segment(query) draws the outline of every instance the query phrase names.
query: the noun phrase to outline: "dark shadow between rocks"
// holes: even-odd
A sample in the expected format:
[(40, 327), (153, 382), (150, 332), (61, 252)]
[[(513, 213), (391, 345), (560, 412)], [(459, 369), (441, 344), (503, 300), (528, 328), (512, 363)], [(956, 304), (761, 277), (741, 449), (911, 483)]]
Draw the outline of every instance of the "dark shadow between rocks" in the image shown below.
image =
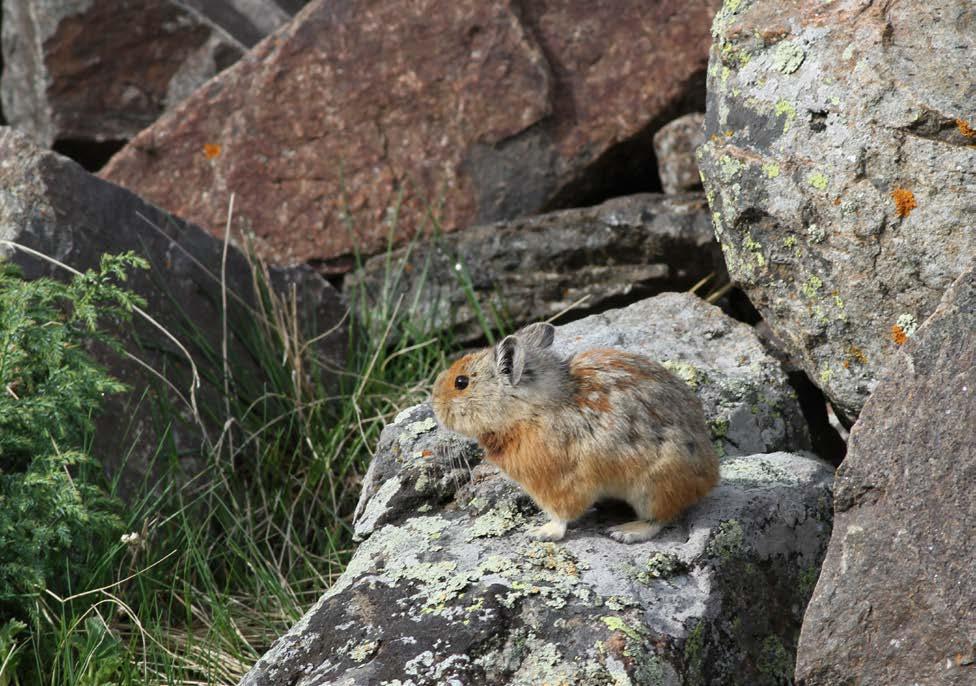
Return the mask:
[(125, 140), (117, 140), (99, 141), (80, 139), (59, 139), (52, 146), (53, 151), (74, 160), (90, 173), (95, 173), (105, 166), (111, 157), (123, 147), (129, 141)]

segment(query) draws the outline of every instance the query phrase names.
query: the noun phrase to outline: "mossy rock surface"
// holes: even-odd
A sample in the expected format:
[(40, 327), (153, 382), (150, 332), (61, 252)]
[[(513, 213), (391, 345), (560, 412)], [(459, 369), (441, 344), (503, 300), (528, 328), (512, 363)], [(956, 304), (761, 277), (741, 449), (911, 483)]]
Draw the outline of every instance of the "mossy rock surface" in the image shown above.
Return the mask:
[(526, 530), (544, 520), (524, 494), (481, 457), (475, 447), (435, 428), (428, 406), (408, 409), (385, 431), (371, 477), (382, 482), (367, 481), (356, 524), (363, 541), (345, 573), (293, 629), (280, 639), (243, 680), (243, 685), (380, 684), (404, 686), (434, 684), (777, 684), (791, 669), (801, 617), (812, 587), (802, 581), (820, 564), (830, 532), (832, 470), (816, 459), (785, 453), (724, 458), (720, 487), (649, 543), (624, 545), (607, 538), (605, 528), (632, 517), (623, 507), (600, 506), (573, 525), (561, 543), (539, 543), (528, 538)]

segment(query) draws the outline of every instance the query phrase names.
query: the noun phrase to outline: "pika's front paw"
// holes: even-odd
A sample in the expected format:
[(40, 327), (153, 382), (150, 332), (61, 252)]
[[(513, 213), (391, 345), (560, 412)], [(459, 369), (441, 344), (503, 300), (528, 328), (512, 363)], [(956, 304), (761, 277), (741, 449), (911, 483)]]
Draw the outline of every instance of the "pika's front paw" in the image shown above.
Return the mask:
[(558, 521), (551, 521), (543, 525), (530, 529), (527, 533), (532, 539), (540, 541), (559, 541), (564, 537), (566, 530), (566, 523)]
[(659, 533), (663, 527), (661, 524), (652, 523), (644, 521), (635, 521), (615, 526), (608, 529), (608, 533), (610, 537), (619, 542), (626, 543), (636, 543), (649, 540)]

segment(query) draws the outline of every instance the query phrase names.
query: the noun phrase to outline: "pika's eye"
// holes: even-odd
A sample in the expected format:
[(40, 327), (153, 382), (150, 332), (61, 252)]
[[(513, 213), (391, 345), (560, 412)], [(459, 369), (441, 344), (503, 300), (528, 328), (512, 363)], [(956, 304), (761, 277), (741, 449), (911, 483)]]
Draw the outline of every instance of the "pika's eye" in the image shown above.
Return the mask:
[(468, 376), (462, 375), (458, 375), (454, 381), (454, 385), (457, 390), (463, 390), (468, 387), (469, 380)]

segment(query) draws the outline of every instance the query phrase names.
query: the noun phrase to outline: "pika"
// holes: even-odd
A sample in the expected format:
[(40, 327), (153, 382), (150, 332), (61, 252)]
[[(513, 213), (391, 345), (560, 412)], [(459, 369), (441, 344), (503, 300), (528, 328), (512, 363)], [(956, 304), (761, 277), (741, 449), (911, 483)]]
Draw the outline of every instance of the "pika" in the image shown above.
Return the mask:
[(636, 511), (639, 520), (609, 528), (611, 538), (626, 543), (644, 542), (657, 534), (663, 526), (708, 493), (719, 480), (718, 458), (709, 437), (701, 404), (689, 387), (662, 366), (644, 356), (613, 349), (591, 349), (564, 360), (551, 349), (556, 329), (550, 324), (530, 324), (493, 347), (462, 356), (436, 378), (432, 395), (434, 413), (443, 427), (478, 440), (489, 460), (522, 486), (551, 521), (528, 532), (536, 540), (562, 540), (569, 522), (579, 517), (600, 499), (611, 498), (625, 501)]

